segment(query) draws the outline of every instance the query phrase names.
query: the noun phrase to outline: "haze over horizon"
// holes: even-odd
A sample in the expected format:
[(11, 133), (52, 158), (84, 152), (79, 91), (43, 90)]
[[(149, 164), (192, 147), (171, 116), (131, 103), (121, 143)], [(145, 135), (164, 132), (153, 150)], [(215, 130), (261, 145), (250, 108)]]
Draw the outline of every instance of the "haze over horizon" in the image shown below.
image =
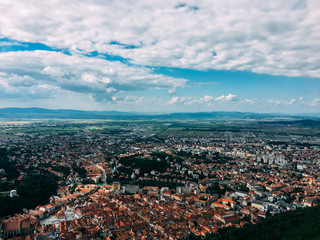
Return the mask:
[(237, 1), (233, 0), (221, 1), (174, 1), (170, 0), (152, 1), (123, 1), (77, 0), (67, 1), (5, 0), (0, 3), (0, 107), (37, 107), (51, 109), (71, 109), (109, 111), (166, 112), (202, 112), (225, 111), (298, 113), (320, 113), (320, 14), (320, 5), (316, 0), (270, 1)]

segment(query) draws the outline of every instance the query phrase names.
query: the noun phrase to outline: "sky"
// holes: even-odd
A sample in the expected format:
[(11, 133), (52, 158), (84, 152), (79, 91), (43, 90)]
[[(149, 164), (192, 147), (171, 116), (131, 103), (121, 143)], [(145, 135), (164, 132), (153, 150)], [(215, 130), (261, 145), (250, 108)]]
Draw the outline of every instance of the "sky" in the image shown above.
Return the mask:
[(215, 111), (268, 112), (289, 113), (320, 113), (320, 4), (318, 0), (223, 0), (191, 0), (187, 1), (165, 0), (53, 0), (49, 1), (29, 0), (0, 0), (0, 108), (9, 107), (40, 107), (54, 109), (107, 110), (146, 112), (192, 112)]

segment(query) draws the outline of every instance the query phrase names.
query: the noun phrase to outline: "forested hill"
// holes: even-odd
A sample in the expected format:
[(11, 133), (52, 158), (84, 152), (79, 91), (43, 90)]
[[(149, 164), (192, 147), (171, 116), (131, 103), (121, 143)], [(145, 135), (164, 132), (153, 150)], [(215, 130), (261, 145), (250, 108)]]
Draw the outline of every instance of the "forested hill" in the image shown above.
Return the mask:
[[(0, 194), (0, 218), (9, 215), (13, 215), (16, 213), (21, 213), (23, 208), (32, 209), (39, 205), (47, 203), (52, 195), (56, 194), (56, 189), (57, 191), (59, 177), (45, 170), (41, 169), (37, 169), (32, 167), (28, 168), (24, 168), (23, 166), (17, 166), (15, 161), (9, 161), (8, 157), (8, 153), (6, 149), (0, 147), (0, 169), (4, 169), (4, 173), (1, 174), (0, 177), (3, 177), (7, 179), (6, 181), (0, 181), (0, 192), (7, 192), (11, 190), (17, 190), (19, 197), (12, 198), (5, 194)], [(20, 180), (16, 180), (19, 175), (19, 171), (23, 173), (23, 178)]]
[(216, 234), (202, 238), (191, 236), (186, 239), (201, 239), (224, 240), (320, 240), (320, 206), (315, 207), (305, 208), (286, 212), (270, 217), (261, 221), (255, 225), (248, 224), (241, 228), (231, 227), (220, 229), (218, 235)]

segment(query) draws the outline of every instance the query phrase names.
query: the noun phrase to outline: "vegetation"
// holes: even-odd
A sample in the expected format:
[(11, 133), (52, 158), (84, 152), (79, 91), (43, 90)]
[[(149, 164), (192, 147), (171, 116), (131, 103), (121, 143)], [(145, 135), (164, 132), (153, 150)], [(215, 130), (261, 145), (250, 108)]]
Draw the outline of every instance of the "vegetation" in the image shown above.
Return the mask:
[(166, 160), (155, 157), (151, 159), (146, 159), (134, 157), (124, 157), (119, 160), (119, 162), (124, 166), (120, 168), (119, 167), (119, 172), (124, 172), (122, 173), (130, 174), (132, 173), (132, 169), (140, 169), (140, 174), (149, 173), (153, 170), (159, 172), (165, 172), (168, 167), (169, 167), (169, 164)]
[(207, 193), (212, 194), (224, 195), (226, 191), (232, 190), (227, 186), (225, 185), (220, 188), (219, 184), (214, 184), (210, 186), (206, 189), (206, 191)]
[(95, 181), (89, 178), (86, 178), (82, 180), (81, 183), (84, 184), (95, 184)]
[[(7, 149), (3, 148), (0, 148), (0, 169), (4, 169), (5, 170), (5, 174), (4, 176), (9, 180), (16, 178), (18, 175), (19, 177), (19, 172), (17, 171), (17, 167), (16, 167), (14, 162), (10, 162), (8, 159), (7, 155), (8, 155)], [(0, 191), (2, 191), (1, 188)]]
[(275, 240), (273, 239), (282, 240), (320, 240), (320, 206), (314, 207), (285, 212), (262, 220), (257, 225), (248, 224), (241, 228), (230, 227), (219, 229), (217, 234), (212, 234), (202, 237), (191, 235), (184, 239), (201, 239), (224, 240)]
[(72, 165), (73, 171), (78, 173), (80, 178), (85, 178), (87, 173), (86, 169), (80, 166), (78, 166), (75, 164)]
[(0, 191), (9, 191), (14, 189), (17, 190), (19, 197), (12, 198), (7, 195), (0, 195), (0, 217), (10, 215), (19, 212), (21, 212), (23, 208), (30, 209), (34, 208), (39, 205), (46, 203), (53, 194), (55, 194), (58, 186), (58, 177), (50, 172), (43, 170), (37, 170), (37, 171), (30, 169), (22, 169), (26, 175), (23, 177), (21, 181), (14, 180), (19, 174), (17, 167), (14, 162), (9, 162), (7, 155), (8, 153), (6, 149), (0, 149), (0, 165), (6, 172), (6, 177), (11, 181), (0, 182)]
[(55, 166), (51, 166), (51, 169), (54, 171), (59, 172), (63, 174), (65, 175), (63, 176), (68, 176), (70, 173), (71, 172), (69, 167), (58, 165), (53, 165)]
[(16, 185), (16, 189), (18, 193), (19, 197), (13, 198), (6, 196), (0, 197), (0, 206), (6, 206), (0, 208), (0, 217), (1, 217), (19, 212), (21, 212), (23, 208), (32, 209), (39, 205), (45, 204), (49, 200), (50, 196), (55, 194), (58, 186), (57, 182), (59, 177), (49, 172), (41, 170), (43, 171), (32, 171), (28, 172), (26, 176)]

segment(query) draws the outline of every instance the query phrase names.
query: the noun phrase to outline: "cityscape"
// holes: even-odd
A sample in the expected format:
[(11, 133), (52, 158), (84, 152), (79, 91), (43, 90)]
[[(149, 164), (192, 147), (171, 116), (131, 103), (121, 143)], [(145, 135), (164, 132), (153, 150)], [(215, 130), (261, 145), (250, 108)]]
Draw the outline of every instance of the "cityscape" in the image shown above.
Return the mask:
[[(1, 145), (9, 147), (4, 150), (8, 157), (6, 161), (2, 151), (2, 161), (9, 163), (6, 169), (1, 169), (1, 188), (6, 190), (1, 193), (1, 206), (8, 206), (2, 209), (1, 237), (10, 239), (15, 236), (27, 236), (31, 239), (183, 239), (191, 235), (200, 237), (217, 235), (219, 229), (230, 227), (240, 228), (248, 224), (256, 224), (263, 219), (296, 209), (317, 206), (320, 200), (319, 156), (320, 152), (319, 121), (296, 120), (289, 123), (266, 121), (261, 122), (244, 120), (217, 121), (169, 120), (137, 121), (71, 120), (29, 121), (5, 122), (1, 123)], [(24, 198), (33, 197), (31, 204)], [(32, 194), (40, 194), (48, 198), (42, 198)], [(47, 189), (48, 184), (57, 189)], [(10, 164), (15, 166), (14, 171), (10, 168)], [(25, 187), (26, 183), (35, 185)], [(44, 185), (36, 181), (44, 181)]]
[(53, 0), (49, 1), (29, 0), (0, 0), (0, 240), (255, 240), (320, 240), (320, 5), (318, 0), (199, 0)]

